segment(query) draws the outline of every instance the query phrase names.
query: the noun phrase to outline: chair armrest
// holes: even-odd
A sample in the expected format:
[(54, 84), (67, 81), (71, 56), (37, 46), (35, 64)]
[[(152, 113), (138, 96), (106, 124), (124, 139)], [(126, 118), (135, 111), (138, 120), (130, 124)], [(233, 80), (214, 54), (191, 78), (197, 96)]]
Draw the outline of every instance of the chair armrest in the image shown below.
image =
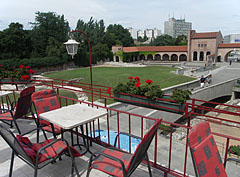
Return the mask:
[(143, 139), (139, 137), (128, 133), (122, 132), (118, 132), (120, 133), (116, 135), (114, 143), (114, 147), (116, 147), (116, 145), (118, 138), (120, 134), (126, 135), (131, 137), (134, 138), (141, 140)]
[(224, 163), (224, 168), (226, 168), (226, 163), (229, 161), (233, 161), (237, 163), (240, 163), (240, 159), (232, 158), (227, 158), (225, 162)]
[(93, 157), (97, 157), (95, 159), (101, 155), (112, 160), (119, 162), (121, 165), (123, 173), (123, 176), (126, 176), (126, 172), (125, 167), (123, 161), (115, 157), (109, 155), (102, 152), (96, 152), (92, 154), (89, 162), (89, 166), (90, 168), (93, 158)]
[(36, 162), (37, 163), (38, 163), (39, 157), (39, 155), (41, 152), (42, 151), (48, 147), (54, 144), (59, 141), (64, 141), (66, 143), (67, 147), (69, 147), (68, 142), (67, 144), (66, 140), (59, 139), (55, 139), (55, 140), (44, 146), (37, 151)]

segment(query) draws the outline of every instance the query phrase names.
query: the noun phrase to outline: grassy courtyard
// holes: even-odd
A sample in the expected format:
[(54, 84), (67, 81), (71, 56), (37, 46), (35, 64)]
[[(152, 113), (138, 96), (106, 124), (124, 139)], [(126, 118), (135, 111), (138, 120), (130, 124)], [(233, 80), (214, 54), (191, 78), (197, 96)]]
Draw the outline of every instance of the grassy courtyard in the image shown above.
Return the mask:
[[(171, 86), (194, 80), (194, 78), (184, 76), (175, 74), (170, 71), (174, 71), (177, 69), (175, 68), (166, 67), (160, 66), (150, 66), (148, 67), (94, 67), (92, 68), (93, 74), (93, 84), (102, 85), (106, 86), (113, 87), (119, 82), (123, 82), (127, 81), (128, 77), (131, 76), (135, 77), (137, 76), (141, 79), (141, 83), (145, 83), (146, 79), (152, 79), (154, 84), (160, 84), (161, 88), (165, 88)], [(88, 68), (78, 68), (80, 69), (69, 70), (65, 70), (63, 71), (46, 74), (44, 76), (51, 78), (68, 80), (71, 79), (76, 78), (80, 78), (84, 79), (80, 82), (89, 83), (90, 83), (90, 69)]]

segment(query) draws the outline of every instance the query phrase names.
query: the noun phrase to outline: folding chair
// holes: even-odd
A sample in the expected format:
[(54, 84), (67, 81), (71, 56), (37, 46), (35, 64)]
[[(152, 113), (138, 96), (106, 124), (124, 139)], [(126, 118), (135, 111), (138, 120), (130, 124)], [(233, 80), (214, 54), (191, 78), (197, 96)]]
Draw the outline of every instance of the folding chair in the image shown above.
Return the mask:
[[(97, 152), (93, 154), (92, 155), (90, 159), (87, 173), (87, 177), (89, 176), (90, 172), (92, 169), (96, 169), (106, 173), (113, 176), (124, 177), (130, 176), (142, 161), (146, 159), (148, 167), (149, 172), (149, 176), (152, 176), (150, 165), (147, 153), (147, 151), (151, 143), (153, 138), (157, 131), (162, 120), (163, 119), (157, 119), (145, 135), (141, 142), (140, 143), (137, 147), (133, 155), (129, 153), (116, 149), (108, 148), (103, 151), (105, 152)], [(136, 138), (136, 136), (128, 134), (131, 138), (132, 137)], [(115, 138), (115, 142), (117, 141)]]
[[(47, 140), (47, 137), (45, 133), (45, 131), (52, 133), (53, 133), (53, 135), (56, 139), (56, 135), (58, 135), (62, 133), (61, 127), (58, 127), (60, 126), (50, 124), (50, 122), (43, 120), (39, 118), (39, 114), (60, 108), (60, 106), (56, 92), (52, 89), (48, 89), (50, 90), (44, 90), (38, 91), (32, 94), (31, 98), (32, 100), (33, 106), (32, 113), (34, 117), (34, 112), (37, 114), (35, 114), (37, 117), (37, 124), (40, 129), (43, 130), (44, 135)], [(39, 138), (39, 130), (38, 128), (37, 137), (37, 142)]]
[(190, 150), (193, 162), (195, 173), (197, 177), (227, 177), (226, 171), (225, 170), (226, 162), (229, 161), (234, 161), (238, 163), (240, 163), (240, 159), (229, 158), (223, 165), (223, 163), (216, 144), (211, 131), (210, 128), (209, 123), (205, 121), (202, 121), (202, 122), (192, 128), (190, 133), (188, 137)]
[(11, 131), (1, 125), (0, 126), (0, 134), (2, 137), (12, 149), (12, 154), (10, 166), (9, 177), (13, 176), (12, 175), (14, 160), (15, 155), (25, 162), (33, 168), (34, 168), (34, 177), (38, 177), (37, 176), (38, 169), (40, 169), (49, 164), (56, 161), (56, 159), (64, 154), (65, 154), (71, 157), (72, 162), (72, 166), (71, 171), (73, 177), (73, 174), (74, 168), (77, 175), (78, 176), (80, 176), (77, 169), (74, 158), (75, 157), (81, 156), (81, 155), (77, 150), (70, 146), (68, 144), (66, 140), (61, 140), (55, 139), (47, 140), (41, 143), (31, 143), (31, 141), (26, 137), (24, 137), (20, 135), (15, 136)]
[[(1, 109), (2, 112), (4, 112), (0, 114), (0, 120), (9, 125), (12, 127), (12, 123), (14, 123), (19, 134), (21, 134), (21, 132), (16, 120), (20, 118), (23, 119), (29, 119), (27, 116), (28, 112), (29, 113), (31, 102), (31, 96), (34, 91), (35, 91), (35, 87), (33, 86), (31, 87), (29, 87), (21, 91), (16, 103), (14, 101), (11, 105), (11, 109)], [(10, 121), (10, 123), (7, 122)]]

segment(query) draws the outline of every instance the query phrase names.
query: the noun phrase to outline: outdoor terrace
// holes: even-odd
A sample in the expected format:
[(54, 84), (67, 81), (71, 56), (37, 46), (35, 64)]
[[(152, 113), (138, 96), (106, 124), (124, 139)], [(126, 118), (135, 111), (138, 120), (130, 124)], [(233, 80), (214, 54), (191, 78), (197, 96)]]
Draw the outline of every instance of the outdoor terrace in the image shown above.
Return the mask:
[[(229, 156), (227, 152), (230, 145), (235, 144), (240, 144), (239, 134), (240, 124), (240, 114), (236, 111), (240, 107), (221, 104), (225, 109), (202, 106), (200, 103), (205, 101), (192, 99), (186, 106), (187, 107), (183, 113), (184, 123), (174, 123), (170, 122), (165, 118), (163, 123), (170, 127), (171, 132), (166, 135), (162, 134), (160, 129), (153, 140), (148, 152), (153, 172), (153, 176), (195, 176), (193, 168), (191, 156), (187, 145), (188, 143), (186, 137), (191, 127), (198, 122), (202, 120), (208, 120), (214, 133), (217, 144), (223, 161)], [(94, 95), (94, 100), (102, 100), (102, 103), (94, 101), (94, 107), (105, 109), (110, 113), (105, 116), (87, 125), (90, 131), (107, 130), (105, 131), (127, 132), (142, 137), (153, 122), (155, 118), (146, 116), (144, 113), (151, 109), (145, 108), (132, 109), (125, 111), (111, 107), (107, 102), (112, 102), (113, 96), (106, 91), (108, 87), (94, 86), (91, 92), (90, 85), (77, 82), (71, 82), (60, 80), (41, 80), (37, 78), (30, 84), (36, 86), (37, 89), (55, 88), (59, 94), (61, 90), (67, 90), (86, 94), (90, 97), (92, 93)], [(57, 161), (55, 164), (47, 166), (40, 170), (38, 176), (70, 176), (70, 159), (65, 157), (61, 161)], [(10, 164), (11, 150), (1, 137), (0, 152), (1, 161), (0, 176), (8, 176), (9, 164)], [(19, 159), (15, 159), (13, 176), (31, 177), (33, 173), (33, 169)], [(107, 141), (103, 142), (96, 138), (95, 133), (88, 136), (93, 142), (91, 149), (92, 153), (109, 146), (110, 141), (109, 134), (107, 136)], [(85, 176), (90, 155), (89, 152), (82, 157), (75, 159), (81, 176)], [(62, 106), (78, 103), (91, 105), (91, 101), (81, 101), (65, 97), (60, 95), (60, 102)], [(229, 163), (227, 166), (227, 173), (231, 176), (238, 176), (240, 169), (239, 165)], [(18, 120), (21, 130), (26, 131), (35, 126), (34, 121)], [(143, 163), (131, 176), (148, 176), (147, 168)], [(22, 86), (8, 88), (4, 85), (0, 85), (2, 90), (12, 90), (14, 95)], [(91, 176), (108, 176), (108, 175), (92, 169)], [(34, 142), (36, 138), (36, 134), (34, 132), (27, 136)], [(66, 133), (65, 138), (70, 141), (70, 134)], [(17, 133), (15, 128), (10, 129)], [(175, 138), (180, 135), (182, 138)], [(212, 102), (213, 105), (218, 104)], [(43, 141), (43, 136), (40, 137)], [(12, 98), (17, 99), (16, 96)], [(209, 113), (204, 114), (205, 111)]]

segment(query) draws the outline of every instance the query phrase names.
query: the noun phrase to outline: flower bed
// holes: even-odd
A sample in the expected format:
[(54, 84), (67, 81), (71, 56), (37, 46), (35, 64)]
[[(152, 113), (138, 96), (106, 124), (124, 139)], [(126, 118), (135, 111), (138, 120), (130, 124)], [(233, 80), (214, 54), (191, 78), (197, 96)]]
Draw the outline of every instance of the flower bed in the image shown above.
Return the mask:
[[(159, 84), (155, 85), (154, 85), (152, 80), (149, 79), (145, 81), (145, 84), (141, 84), (140, 79), (139, 77), (128, 77), (128, 81), (125, 83), (120, 83), (115, 87), (113, 91), (114, 93), (114, 99), (117, 101), (135, 105), (145, 107), (167, 111), (177, 113), (184, 113), (185, 105), (186, 100), (190, 99), (190, 96), (191, 92), (187, 90), (174, 90), (173, 95), (171, 96), (164, 96)], [(111, 93), (111, 88), (109, 88), (108, 90), (107, 88), (107, 93)]]
[(15, 68), (11, 70), (6, 70), (3, 65), (0, 65), (0, 82), (3, 83), (11, 84), (14, 83), (26, 83), (31, 81), (31, 75), (35, 73), (34, 72), (31, 68), (32, 67), (28, 66), (20, 65), (19, 68)]

